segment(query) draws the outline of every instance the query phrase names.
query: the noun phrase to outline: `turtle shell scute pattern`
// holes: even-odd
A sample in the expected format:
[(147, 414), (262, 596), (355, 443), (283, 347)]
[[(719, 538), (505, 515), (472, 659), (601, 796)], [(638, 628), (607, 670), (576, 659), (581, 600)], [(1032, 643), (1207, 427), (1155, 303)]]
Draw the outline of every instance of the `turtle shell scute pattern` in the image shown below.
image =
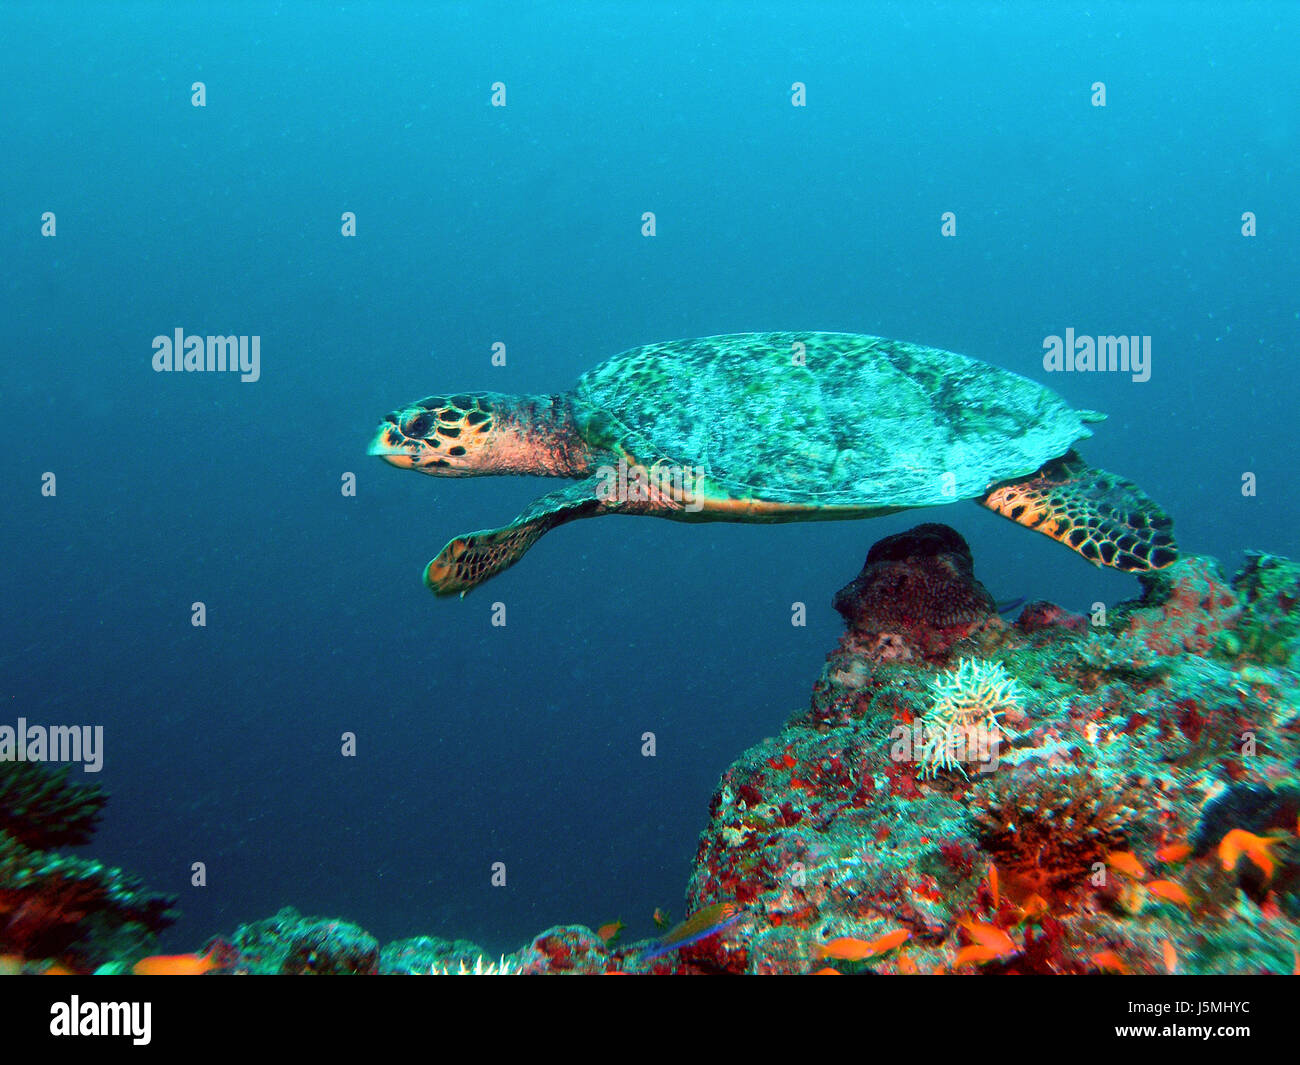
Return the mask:
[(992, 483), (1032, 472), (1089, 434), (1077, 414), (1054, 393), (1033, 381), (966, 356), (900, 341), (854, 334), (804, 332), (737, 334), (649, 345), (619, 354), (583, 375), (574, 393), (579, 430), (593, 447), (624, 451), (645, 464), (661, 459), (703, 468), (713, 482), (735, 497), (824, 506), (875, 507), (936, 505), (981, 495)]

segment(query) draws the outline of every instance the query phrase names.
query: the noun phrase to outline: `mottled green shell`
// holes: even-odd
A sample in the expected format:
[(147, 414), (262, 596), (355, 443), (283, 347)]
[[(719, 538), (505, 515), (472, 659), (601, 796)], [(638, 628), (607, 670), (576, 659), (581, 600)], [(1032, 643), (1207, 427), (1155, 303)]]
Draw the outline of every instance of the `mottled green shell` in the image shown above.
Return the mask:
[(1033, 381), (966, 356), (905, 342), (855, 334), (805, 332), (735, 334), (649, 345), (620, 353), (582, 376), (577, 386), (575, 407), (580, 431), (594, 447), (625, 451), (644, 465), (660, 460), (704, 469), (716, 483), (739, 494), (777, 502), (840, 506), (925, 506), (978, 496), (995, 482), (1028, 474), (1090, 434), (1077, 413), (1052, 391)]

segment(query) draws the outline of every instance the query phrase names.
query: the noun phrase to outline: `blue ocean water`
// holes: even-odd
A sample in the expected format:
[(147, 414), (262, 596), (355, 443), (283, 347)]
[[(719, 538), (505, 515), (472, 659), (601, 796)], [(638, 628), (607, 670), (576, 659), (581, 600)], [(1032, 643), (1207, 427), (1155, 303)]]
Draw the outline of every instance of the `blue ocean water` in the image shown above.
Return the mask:
[[(421, 566), (455, 533), (503, 524), (552, 483), (520, 478), (439, 481), (392, 470), (364, 450), (384, 412), (433, 391), (558, 392), (606, 356), (649, 341), (752, 330), (842, 330), (903, 338), (976, 356), (1047, 383), (1073, 404), (1110, 413), (1082, 449), (1089, 461), (1135, 479), (1174, 516), (1181, 547), (1237, 565), (1248, 547), (1296, 556), (1299, 103), (1294, 68), (1297, 5), (748, 4), (282, 5), (53, 4), (0, 6), (0, 310), (8, 372), (0, 398), (4, 516), (0, 531), (0, 720), (103, 724), (108, 812), (90, 852), (180, 896), (184, 917), (163, 942), (180, 950), (285, 906), (354, 920), (381, 938), (434, 933), (509, 951), (553, 923), (626, 921), (628, 939), (650, 935), (656, 905), (679, 915), (695, 842), (720, 772), (801, 706), (841, 626), (829, 603), (877, 539), (926, 519), (950, 522), (972, 543), (978, 575), (997, 597), (1050, 598), (1075, 610), (1136, 594), (1135, 578), (1102, 570), (970, 503), (856, 523), (694, 526), (625, 517), (575, 523), (545, 537), (521, 564), (464, 600), (436, 600), (420, 583)], [(1066, 332), (1152, 336), (1151, 376), (1044, 373), (1043, 339)], [(152, 339), (174, 332), (260, 336), (260, 377), (154, 372)], [(206, 863), (207, 887), (191, 887), (191, 863)], [(794, 602), (808, 604), (807, 626), (790, 625)], [(642, 733), (657, 735), (657, 757), (642, 757)]]

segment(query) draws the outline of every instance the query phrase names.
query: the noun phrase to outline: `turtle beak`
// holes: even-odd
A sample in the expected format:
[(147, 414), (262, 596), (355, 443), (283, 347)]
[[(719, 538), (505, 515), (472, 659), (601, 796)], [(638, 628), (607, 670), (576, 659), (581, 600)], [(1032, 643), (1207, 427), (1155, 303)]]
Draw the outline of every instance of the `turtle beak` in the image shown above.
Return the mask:
[(416, 457), (425, 449), (422, 441), (408, 437), (399, 428), (394, 415), (390, 415), (376, 432), (367, 449), (369, 455), (381, 457), (387, 462), (400, 468), (411, 469), (415, 464)]

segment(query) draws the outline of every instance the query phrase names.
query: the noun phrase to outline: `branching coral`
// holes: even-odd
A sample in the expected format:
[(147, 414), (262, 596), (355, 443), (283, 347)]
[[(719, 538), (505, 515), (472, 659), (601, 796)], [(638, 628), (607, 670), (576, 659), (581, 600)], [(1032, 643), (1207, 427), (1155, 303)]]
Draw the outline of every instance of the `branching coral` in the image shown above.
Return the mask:
[(0, 829), (25, 846), (40, 849), (49, 849), (83, 844), (92, 837), (107, 797), (97, 784), (77, 782), (70, 779), (68, 767), (52, 773), (39, 763), (20, 761), (0, 761)]
[(922, 720), (923, 745), (918, 757), (918, 776), (933, 776), (941, 769), (959, 769), (965, 776), (965, 770), (961, 763), (1001, 734), (1011, 734), (1000, 718), (1005, 711), (1023, 706), (1023, 695), (1017, 681), (1006, 672), (1002, 664), (963, 658), (955, 670), (950, 670), (931, 683), (931, 708)]

